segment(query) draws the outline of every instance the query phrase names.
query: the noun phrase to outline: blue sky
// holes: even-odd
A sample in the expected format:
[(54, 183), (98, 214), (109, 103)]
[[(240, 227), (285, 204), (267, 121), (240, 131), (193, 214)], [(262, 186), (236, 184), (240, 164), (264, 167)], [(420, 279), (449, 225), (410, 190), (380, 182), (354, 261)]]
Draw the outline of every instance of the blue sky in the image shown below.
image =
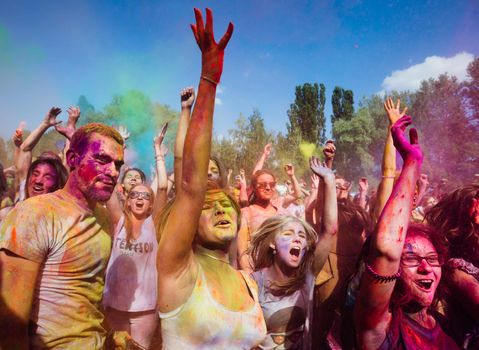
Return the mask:
[(184, 86), (197, 85), (200, 68), (200, 55), (189, 26), (194, 20), (193, 7), (212, 7), (217, 38), (223, 34), (229, 20), (235, 24), (235, 31), (226, 52), (224, 70), (215, 117), (215, 132), (226, 135), (241, 112), (247, 117), (255, 107), (260, 110), (268, 130), (285, 131), (288, 106), (294, 101), (294, 87), (305, 82), (325, 83), (327, 91), (327, 115), (331, 114), (330, 97), (335, 85), (354, 90), (356, 101), (379, 91), (408, 88), (414, 90), (421, 79), (447, 72), (464, 79), (465, 68), (473, 57), (479, 55), (479, 1), (387, 1), (282, 1), (278, 0), (196, 1), (35, 1), (0, 1), (0, 136), (9, 137), (22, 119), (26, 121), (28, 130), (38, 125), (49, 108), (54, 105), (65, 108), (76, 103), (80, 95), (85, 95), (97, 110), (110, 102), (113, 95), (132, 89), (142, 90), (153, 100), (179, 109), (179, 92)]

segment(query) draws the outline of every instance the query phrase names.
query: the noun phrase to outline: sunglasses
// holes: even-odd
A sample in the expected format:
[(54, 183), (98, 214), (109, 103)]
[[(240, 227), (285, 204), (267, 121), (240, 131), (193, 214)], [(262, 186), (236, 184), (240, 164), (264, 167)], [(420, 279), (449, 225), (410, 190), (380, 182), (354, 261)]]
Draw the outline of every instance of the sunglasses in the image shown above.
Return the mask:
[(419, 266), (422, 262), (423, 259), (425, 259), (429, 265), (434, 267), (438, 267), (442, 266), (444, 262), (443, 259), (436, 255), (432, 255), (426, 256), (425, 257), (414, 254), (406, 254), (402, 256), (401, 260), (401, 264), (407, 267), (415, 267)]
[(260, 189), (266, 189), (268, 187), (272, 189), (273, 188), (275, 188), (276, 184), (276, 182), (261, 182), (256, 184), (256, 187)]
[(150, 193), (146, 192), (141, 192), (133, 191), (129, 193), (128, 197), (131, 199), (140, 199), (151, 200), (151, 196)]

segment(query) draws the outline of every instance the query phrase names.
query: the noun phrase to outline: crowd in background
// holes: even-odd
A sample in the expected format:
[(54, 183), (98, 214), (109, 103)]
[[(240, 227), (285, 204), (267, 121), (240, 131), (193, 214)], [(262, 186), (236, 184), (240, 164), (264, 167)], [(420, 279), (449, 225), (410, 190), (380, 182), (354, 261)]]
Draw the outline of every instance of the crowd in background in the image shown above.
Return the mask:
[[(163, 142), (169, 126), (165, 124), (153, 141), (155, 177), (148, 181), (145, 171), (123, 163), (129, 134), (127, 129), (92, 123), (76, 128), (82, 114), (78, 107), (68, 107), (65, 126), (57, 120), (62, 109), (51, 107), (41, 124), (27, 136), (18, 128), (11, 137), (15, 146), (14, 165), (0, 168), (0, 349), (101, 349), (105, 348), (172, 349), (479, 349), (479, 176), (453, 189), (446, 178), (432, 185), (421, 169), (424, 156), (416, 130), (408, 127), (415, 122), (399, 100), (384, 99), (384, 111), (388, 124), (378, 188), (371, 188), (362, 173), (348, 180), (335, 171), (336, 146), (333, 139), (326, 142), (321, 153), (311, 157), (309, 178), (297, 178), (294, 163), (284, 164), (284, 174), (277, 174), (264, 167), (273, 149), (270, 143), (258, 154), (251, 175), (242, 170), (237, 175), (210, 152), (215, 93), (222, 74), (224, 50), (233, 33), (232, 23), (217, 44), (213, 36), (212, 11), (206, 10), (206, 23), (199, 11), (195, 10), (196, 24), (191, 27), (202, 54), (202, 69), (198, 89), (187, 87), (180, 93), (181, 111), (175, 137), (173, 170), (168, 172), (165, 159), (169, 151)], [(33, 159), (33, 150), (48, 129), (55, 128), (66, 140), (63, 152), (47, 151)], [(359, 191), (352, 193), (352, 181), (357, 182)], [(397, 167), (397, 157), (402, 158), (402, 167)]]

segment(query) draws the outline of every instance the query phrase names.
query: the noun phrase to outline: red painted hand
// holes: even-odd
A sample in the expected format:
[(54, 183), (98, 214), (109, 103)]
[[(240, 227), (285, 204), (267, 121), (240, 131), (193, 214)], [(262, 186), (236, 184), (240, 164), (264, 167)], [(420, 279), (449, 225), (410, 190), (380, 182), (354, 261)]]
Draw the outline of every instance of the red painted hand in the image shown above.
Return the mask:
[(421, 165), (423, 160), (423, 155), (422, 151), (418, 142), (418, 135), (416, 129), (412, 128), (409, 130), (410, 142), (408, 142), (404, 133), (406, 129), (412, 122), (412, 118), (409, 116), (404, 116), (397, 120), (391, 128), (391, 132), (395, 148), (397, 149), (404, 161), (410, 160), (412, 161), (416, 161)]
[(217, 44), (214, 38), (212, 10), (206, 8), (206, 25), (204, 25), (203, 19), (200, 9), (195, 8), (196, 25), (192, 24), (191, 27), (198, 45), (202, 53), (202, 77), (209, 81), (219, 84), (223, 68), (224, 51), (232, 35), (234, 27), (230, 21), (226, 32)]

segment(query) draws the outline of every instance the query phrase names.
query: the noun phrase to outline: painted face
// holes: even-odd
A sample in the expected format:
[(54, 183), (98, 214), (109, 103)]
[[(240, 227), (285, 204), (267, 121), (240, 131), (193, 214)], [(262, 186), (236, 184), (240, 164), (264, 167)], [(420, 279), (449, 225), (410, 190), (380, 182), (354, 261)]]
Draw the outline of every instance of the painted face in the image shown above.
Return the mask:
[(438, 255), (433, 245), (428, 239), (421, 236), (414, 235), (410, 235), (406, 237), (401, 260), (401, 278), (408, 287), (413, 300), (422, 306), (427, 307), (431, 305), (436, 290), (441, 278), (442, 269), (439, 263)]
[(210, 180), (217, 181), (220, 179), (220, 175), (219, 168), (216, 163), (216, 162), (210, 159), (209, 161), (208, 170), (208, 179)]
[(143, 183), (141, 175), (138, 171), (134, 170), (128, 170), (126, 173), (122, 184), (125, 191), (127, 194), (131, 189), (131, 188), (138, 184), (139, 184)]
[(276, 183), (275, 179), (272, 175), (268, 174), (263, 174), (258, 177), (258, 178), (256, 182), (255, 193), (255, 195), (258, 199), (263, 200), (271, 200), (273, 196), (275, 193), (275, 189)]
[(30, 177), (27, 190), (30, 197), (52, 192), (57, 182), (58, 176), (54, 167), (49, 164), (45, 163), (37, 164)]
[(229, 198), (222, 192), (216, 193), (207, 193), (199, 221), (198, 232), (198, 238), (201, 244), (210, 243), (223, 245), (223, 244), (231, 242), (236, 236), (238, 215)]
[(136, 185), (128, 194), (127, 203), (132, 213), (137, 216), (144, 217), (148, 216), (153, 203), (152, 204), (153, 197), (152, 199), (150, 191), (147, 186), (141, 185)]
[(275, 256), (275, 260), (278, 259), (280, 263), (290, 267), (297, 268), (301, 263), (307, 249), (307, 238), (305, 230), (302, 224), (296, 221), (290, 221), (284, 225), (280, 232), (277, 233), (271, 246), (276, 251)]
[(78, 155), (75, 161), (75, 168), (70, 175), (74, 177), (79, 189), (88, 201), (106, 202), (110, 197), (113, 191), (118, 178), (120, 169), (123, 163), (123, 148), (112, 138), (95, 133), (90, 136), (88, 145), (82, 156)]
[(471, 220), (475, 225), (479, 225), (479, 198), (473, 198), (469, 211), (469, 215), (471, 219)]

